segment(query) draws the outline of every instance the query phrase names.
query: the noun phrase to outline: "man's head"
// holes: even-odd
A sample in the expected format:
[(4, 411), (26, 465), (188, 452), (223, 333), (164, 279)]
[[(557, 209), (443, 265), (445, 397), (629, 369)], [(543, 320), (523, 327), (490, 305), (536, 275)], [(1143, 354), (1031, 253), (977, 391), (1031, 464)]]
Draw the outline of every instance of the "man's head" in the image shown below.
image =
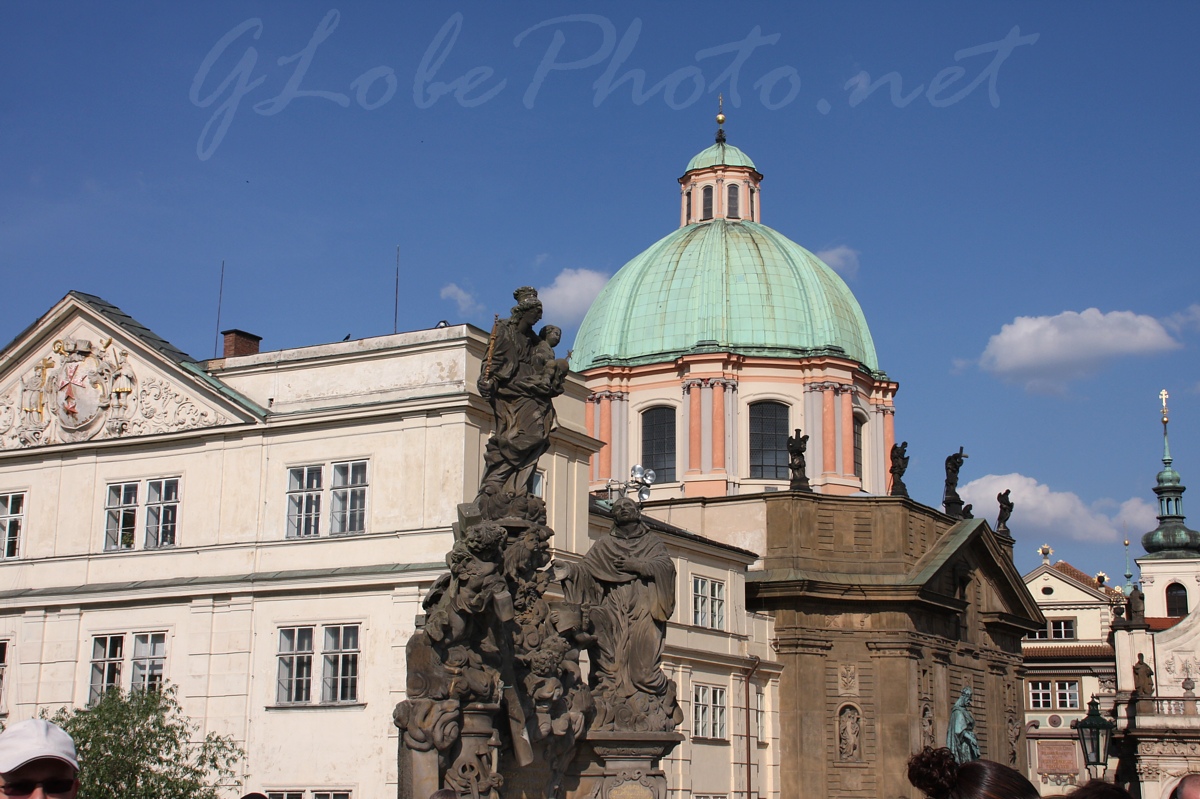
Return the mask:
[(8, 797), (39, 799), (46, 797), (60, 797), (74, 799), (78, 791), (78, 762), (74, 743), (68, 734), (59, 727), (44, 719), (33, 719), (15, 724), (0, 735), (0, 799)]
[(1189, 774), (1182, 778), (1172, 795), (1178, 799), (1200, 799), (1200, 774)]

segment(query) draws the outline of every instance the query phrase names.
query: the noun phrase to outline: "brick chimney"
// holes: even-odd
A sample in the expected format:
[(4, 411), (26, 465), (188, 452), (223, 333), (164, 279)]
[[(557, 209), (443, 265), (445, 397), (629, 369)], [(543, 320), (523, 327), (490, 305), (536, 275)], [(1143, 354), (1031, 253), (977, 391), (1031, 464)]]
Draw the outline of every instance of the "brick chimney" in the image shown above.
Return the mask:
[(252, 355), (259, 353), (261, 337), (238, 329), (232, 329), (221, 332), (224, 338), (223, 351), (224, 358)]

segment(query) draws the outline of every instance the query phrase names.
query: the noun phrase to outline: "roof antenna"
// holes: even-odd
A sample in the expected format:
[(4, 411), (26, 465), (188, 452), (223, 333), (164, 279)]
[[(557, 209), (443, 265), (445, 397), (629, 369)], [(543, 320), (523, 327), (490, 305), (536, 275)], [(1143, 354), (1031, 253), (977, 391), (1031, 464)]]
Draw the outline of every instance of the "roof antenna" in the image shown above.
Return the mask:
[(397, 245), (396, 250), (395, 284), (394, 305), (393, 334), (397, 333), (398, 323), (399, 282), (400, 272), (400, 245)]
[(718, 100), (719, 111), (716, 120), (718, 124), (718, 130), (716, 136), (716, 143), (723, 145), (726, 141), (725, 133), (722, 127), (726, 119), (723, 113), (723, 94), (719, 93)]
[(223, 296), (223, 284), (225, 268), (225, 260), (222, 258), (220, 274), (216, 327), (216, 334), (214, 342), (214, 359), (218, 357), (221, 339), (221, 335), (220, 331), (221, 327), (221, 312)]

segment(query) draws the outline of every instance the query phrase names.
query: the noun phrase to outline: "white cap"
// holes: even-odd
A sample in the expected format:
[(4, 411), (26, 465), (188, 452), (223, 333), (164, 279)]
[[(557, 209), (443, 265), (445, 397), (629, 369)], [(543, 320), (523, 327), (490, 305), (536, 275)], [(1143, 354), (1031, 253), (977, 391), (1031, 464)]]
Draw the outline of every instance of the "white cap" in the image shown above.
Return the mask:
[(79, 769), (75, 746), (71, 737), (60, 727), (44, 719), (31, 719), (13, 725), (0, 734), (0, 774), (8, 774), (35, 760), (44, 759), (53, 759), (68, 763), (75, 771)]

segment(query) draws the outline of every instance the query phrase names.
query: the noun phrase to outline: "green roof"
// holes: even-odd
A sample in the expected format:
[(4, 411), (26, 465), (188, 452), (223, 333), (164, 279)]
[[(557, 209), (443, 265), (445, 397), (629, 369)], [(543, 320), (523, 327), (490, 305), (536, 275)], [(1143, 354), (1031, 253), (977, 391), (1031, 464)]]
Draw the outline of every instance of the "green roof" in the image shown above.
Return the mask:
[(830, 354), (855, 360), (873, 372), (878, 369), (875, 347), (862, 310), (845, 282), (819, 258), (771, 228), (751, 221), (719, 219), (679, 228), (625, 265), (606, 285), (582, 321), (573, 349), (572, 368), (578, 371), (602, 365), (634, 365), (665, 362), (689, 352), (715, 351), (784, 358)]
[(737, 147), (724, 143), (716, 143), (694, 156), (689, 162), (685, 172), (718, 165), (739, 166), (756, 169), (755, 165), (749, 157)]

